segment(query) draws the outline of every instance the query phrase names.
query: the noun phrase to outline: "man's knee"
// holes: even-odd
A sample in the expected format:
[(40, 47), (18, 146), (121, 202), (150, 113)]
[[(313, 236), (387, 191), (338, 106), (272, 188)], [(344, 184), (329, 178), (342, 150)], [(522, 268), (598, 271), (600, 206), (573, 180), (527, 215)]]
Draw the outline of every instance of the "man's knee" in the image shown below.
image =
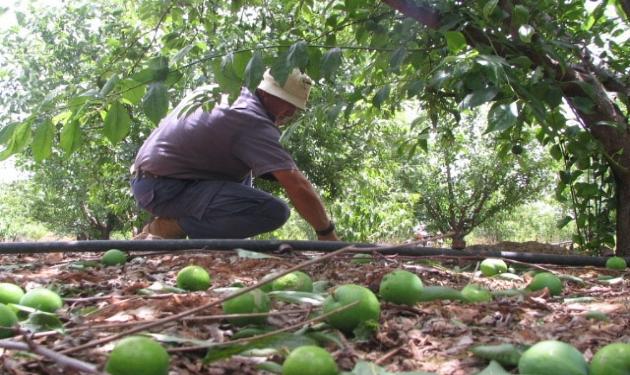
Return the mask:
[(278, 228), (286, 223), (290, 216), (290, 210), (287, 204), (283, 201), (274, 197), (267, 202), (265, 206), (265, 213), (268, 218), (273, 222), (273, 227)]

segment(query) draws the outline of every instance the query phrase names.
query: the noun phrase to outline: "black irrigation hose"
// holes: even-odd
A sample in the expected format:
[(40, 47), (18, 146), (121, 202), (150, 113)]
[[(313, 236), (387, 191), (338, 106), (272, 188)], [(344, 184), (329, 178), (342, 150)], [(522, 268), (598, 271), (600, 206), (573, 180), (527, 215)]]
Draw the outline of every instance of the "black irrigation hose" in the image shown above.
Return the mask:
[[(293, 250), (331, 252), (349, 245), (353, 245), (358, 248), (376, 246), (372, 244), (325, 241), (268, 240), (203, 239), (193, 239), (191, 240), (103, 240), (81, 241), (35, 242), (6, 242), (0, 243), (0, 254), (25, 254), (59, 252), (101, 252), (114, 248), (126, 251), (159, 251), (196, 250), (208, 251), (219, 250), (231, 250), (239, 248), (260, 252), (271, 252), (278, 251), (282, 245), (289, 245)], [(385, 254), (397, 254), (405, 256), (438, 256), (461, 257), (493, 257), (509, 259), (522, 262), (560, 265), (569, 266), (605, 266), (607, 257), (529, 253), (502, 251), (463, 251), (448, 249), (425, 247), (410, 244), (387, 248), (381, 252)], [(630, 257), (625, 257), (626, 261), (630, 264)]]

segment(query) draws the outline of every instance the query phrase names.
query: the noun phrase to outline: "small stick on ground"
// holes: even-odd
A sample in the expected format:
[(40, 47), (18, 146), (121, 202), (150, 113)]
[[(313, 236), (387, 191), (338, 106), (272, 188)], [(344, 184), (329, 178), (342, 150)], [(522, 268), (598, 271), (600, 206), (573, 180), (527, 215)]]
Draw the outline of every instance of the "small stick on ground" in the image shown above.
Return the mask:
[(63, 367), (70, 368), (82, 372), (93, 374), (100, 374), (105, 375), (103, 372), (99, 371), (97, 366), (74, 358), (69, 357), (28, 340), (28, 343), (17, 342), (10, 340), (0, 340), (0, 348), (12, 350), (29, 351), (47, 358)]
[(402, 348), (402, 346), (400, 346), (398, 347), (393, 349), (388, 352), (379, 358), (375, 361), (373, 362), (377, 365), (380, 365), (398, 353)]

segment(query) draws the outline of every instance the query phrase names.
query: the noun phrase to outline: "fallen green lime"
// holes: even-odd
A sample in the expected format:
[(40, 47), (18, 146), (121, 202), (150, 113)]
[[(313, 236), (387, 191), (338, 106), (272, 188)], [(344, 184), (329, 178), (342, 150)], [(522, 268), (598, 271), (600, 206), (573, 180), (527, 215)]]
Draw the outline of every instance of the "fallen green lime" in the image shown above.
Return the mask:
[(120, 250), (116, 249), (111, 249), (104, 253), (101, 259), (101, 263), (106, 266), (113, 266), (125, 264), (127, 262), (128, 254)]
[(612, 343), (601, 348), (593, 357), (590, 366), (590, 375), (630, 375), (630, 343)]
[(5, 305), (0, 303), (0, 339), (2, 339), (14, 336), (16, 334), (12, 328), (14, 326), (18, 323), (18, 319), (14, 311)]
[(332, 326), (346, 333), (350, 333), (362, 323), (366, 323), (370, 321), (378, 322), (380, 315), (380, 304), (376, 296), (368, 289), (362, 286), (353, 284), (347, 284), (335, 288), (329, 297), (327, 297), (323, 304), (323, 312), (328, 313), (336, 309), (350, 304), (358, 300), (358, 304), (333, 314), (327, 318), (327, 322)]
[(19, 304), (22, 305), (46, 312), (53, 313), (63, 306), (63, 302), (57, 293), (45, 288), (36, 288), (27, 292), (21, 299)]
[(282, 375), (334, 375), (338, 374), (338, 371), (336, 363), (328, 351), (316, 346), (302, 346), (293, 350), (285, 360), (282, 367)]
[(106, 364), (105, 370), (110, 374), (115, 375), (167, 375), (169, 371), (169, 365), (170, 359), (168, 354), (161, 344), (151, 338), (140, 336), (131, 336), (121, 340), (117, 343), (112, 351)]
[(546, 375), (588, 375), (588, 366), (582, 354), (574, 347), (561, 341), (550, 340), (537, 343), (524, 352), (518, 363), (519, 374)]
[[(225, 314), (240, 314), (263, 313), (270, 312), (271, 304), (270, 298), (261, 289), (256, 289), (247, 293), (228, 300), (223, 303), (223, 310)], [(267, 321), (267, 316), (261, 316), (259, 317), (249, 317), (233, 318), (229, 320), (233, 325), (242, 326), (250, 324), (263, 324)]]
[(313, 283), (311, 277), (307, 274), (300, 271), (296, 271), (280, 277), (272, 282), (272, 290), (275, 291), (288, 290), (292, 291), (313, 292)]
[(550, 294), (555, 296), (562, 293), (563, 287), (562, 281), (558, 277), (551, 273), (547, 272), (543, 272), (535, 275), (533, 279), (527, 287), (528, 290), (532, 291), (536, 291), (544, 289), (545, 287), (549, 289)]
[(624, 258), (614, 256), (616, 257), (610, 257), (606, 262), (606, 268), (610, 269), (619, 270), (624, 270), (627, 266), (627, 264)]
[(382, 299), (386, 301), (398, 304), (410, 305), (411, 306), (416, 304), (419, 300), (423, 285), (421, 279), (415, 274), (405, 270), (395, 270), (385, 275), (382, 279), (380, 284), (379, 293)]
[(7, 304), (9, 303), (18, 304), (23, 296), (24, 292), (20, 286), (10, 283), (0, 283), (0, 303)]
[(208, 289), (211, 283), (211, 278), (207, 271), (202, 267), (194, 265), (190, 265), (180, 270), (177, 275), (176, 282), (178, 287), (190, 291), (204, 291)]
[(488, 258), (483, 260), (480, 265), (480, 269), (483, 275), (488, 277), (496, 275), (502, 273), (507, 272), (508, 268), (506, 263), (501, 259), (492, 258)]

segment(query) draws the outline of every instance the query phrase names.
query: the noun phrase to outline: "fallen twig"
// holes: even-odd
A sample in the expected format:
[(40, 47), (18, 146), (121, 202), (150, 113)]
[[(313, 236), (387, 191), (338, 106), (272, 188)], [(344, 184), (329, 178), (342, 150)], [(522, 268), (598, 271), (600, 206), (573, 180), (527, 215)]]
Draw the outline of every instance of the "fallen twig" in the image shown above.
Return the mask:
[(29, 351), (43, 356), (55, 362), (61, 366), (74, 369), (81, 372), (93, 374), (104, 374), (103, 372), (99, 371), (97, 366), (74, 358), (69, 357), (60, 353), (37, 344), (29, 340), (25, 343), (18, 342), (10, 340), (0, 340), (0, 347), (11, 350)]
[(297, 323), (290, 326), (258, 335), (252, 336), (222, 343), (178, 348), (169, 349), (168, 352), (182, 352), (202, 350), (217, 346), (223, 346), (240, 344), (269, 337), (285, 332), (295, 330), (293, 329), (301, 328), (320, 321), (332, 315), (350, 308), (358, 304), (361, 301), (355, 301), (347, 305), (337, 308), (326, 313), (306, 321)]

